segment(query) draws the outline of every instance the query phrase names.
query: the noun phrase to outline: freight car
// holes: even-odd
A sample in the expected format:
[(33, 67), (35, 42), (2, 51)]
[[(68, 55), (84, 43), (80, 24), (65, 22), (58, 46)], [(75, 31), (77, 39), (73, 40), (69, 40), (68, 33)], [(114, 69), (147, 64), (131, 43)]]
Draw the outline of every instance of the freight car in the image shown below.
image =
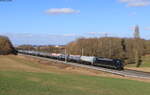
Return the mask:
[(80, 61), (81, 56), (79, 55), (69, 55), (68, 60), (70, 62), (74, 62), (79, 63)]
[(59, 60), (63, 61), (68, 60), (69, 55), (61, 54), (59, 56)]
[(93, 65), (96, 60), (96, 57), (92, 56), (81, 56), (80, 58), (80, 62), (83, 64)]

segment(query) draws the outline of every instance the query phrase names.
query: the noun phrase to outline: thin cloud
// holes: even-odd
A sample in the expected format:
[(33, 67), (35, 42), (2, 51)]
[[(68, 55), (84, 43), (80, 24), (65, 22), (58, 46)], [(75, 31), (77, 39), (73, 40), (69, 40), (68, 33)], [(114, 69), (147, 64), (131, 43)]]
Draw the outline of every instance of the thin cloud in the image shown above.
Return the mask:
[(80, 13), (80, 11), (79, 10), (75, 10), (70, 8), (53, 8), (46, 10), (45, 13), (50, 14), (73, 14)]
[(129, 30), (134, 31), (136, 26), (135, 25), (128, 28), (131, 29)]
[(89, 32), (86, 34), (102, 34), (99, 32)]
[(133, 12), (129, 13), (129, 16), (136, 16), (138, 14), (136, 12)]
[(29, 44), (34, 45), (64, 45), (70, 42), (71, 42), (77, 38), (79, 37), (75, 34), (55, 34), (39, 33), (35, 33), (37, 34), (31, 33), (6, 33), (2, 32), (4, 33), (0, 33), (0, 35), (8, 36), (15, 45)]
[(63, 34), (63, 36), (68, 37), (72, 37), (79, 36), (77, 34), (73, 33), (69, 34)]
[(147, 27), (143, 30), (150, 31), (150, 27)]
[(88, 37), (103, 37), (112, 36), (112, 34), (107, 32), (87, 32)]
[(93, 35), (91, 34), (96, 35), (101, 35), (110, 34), (107, 32), (89, 32), (86, 34), (90, 34)]
[(150, 4), (150, 0), (119, 0), (119, 2), (124, 3), (129, 7), (140, 7), (149, 6)]

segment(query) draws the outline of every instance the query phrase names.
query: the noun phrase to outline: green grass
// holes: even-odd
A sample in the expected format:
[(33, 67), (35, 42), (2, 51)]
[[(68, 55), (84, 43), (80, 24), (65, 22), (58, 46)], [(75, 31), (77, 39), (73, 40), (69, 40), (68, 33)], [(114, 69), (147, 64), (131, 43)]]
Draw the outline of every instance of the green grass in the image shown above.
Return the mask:
[(60, 72), (62, 73), (55, 72), (55, 70), (51, 71), (43, 70), (43, 64), (41, 68), (40, 67), (41, 65), (35, 62), (12, 56), (8, 56), (4, 57), (5, 56), (0, 57), (0, 95), (149, 95), (150, 93), (150, 83), (136, 81), (123, 79), (119, 79), (102, 77), (83, 75), (76, 73)]
[(148, 83), (141, 82), (129, 80), (119, 79), (108, 78), (91, 76), (78, 75), (66, 74), (45, 73), (17, 72), (11, 72), (1, 71), (0, 74), (0, 95), (149, 95), (150, 93), (150, 84)]
[(150, 56), (144, 56), (143, 58), (143, 62), (141, 66), (142, 67), (150, 67)]

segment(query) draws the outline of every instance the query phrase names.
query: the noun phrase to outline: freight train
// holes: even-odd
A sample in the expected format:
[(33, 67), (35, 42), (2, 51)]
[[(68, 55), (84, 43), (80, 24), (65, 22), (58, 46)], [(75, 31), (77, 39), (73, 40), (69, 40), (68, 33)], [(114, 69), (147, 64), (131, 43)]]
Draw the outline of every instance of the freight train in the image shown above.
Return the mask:
[(76, 55), (72, 55), (53, 53), (46, 53), (35, 51), (22, 50), (18, 50), (18, 53), (29, 55), (43, 57), (53, 59), (64, 61), (65, 61), (65, 60), (69, 62), (73, 62), (83, 64), (97, 66), (108, 68), (119, 70), (123, 70), (124, 68), (124, 64), (122, 60), (118, 59), (111, 59), (98, 57), (92, 56), (84, 56)]

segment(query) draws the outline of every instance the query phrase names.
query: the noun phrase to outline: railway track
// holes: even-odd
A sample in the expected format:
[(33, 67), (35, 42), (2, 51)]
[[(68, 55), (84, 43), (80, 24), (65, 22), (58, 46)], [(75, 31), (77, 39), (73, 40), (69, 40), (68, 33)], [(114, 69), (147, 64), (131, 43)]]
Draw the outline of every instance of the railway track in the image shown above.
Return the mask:
[(35, 58), (37, 58), (49, 61), (55, 61), (56, 62), (57, 61), (59, 63), (69, 64), (75, 66), (87, 68), (96, 70), (105, 72), (114, 74), (127, 77), (141, 78), (146, 79), (150, 79), (150, 73), (149, 72), (145, 72), (133, 70), (127, 69), (121, 71), (110, 69), (99, 67), (94, 66), (90, 65), (79, 64), (70, 62), (65, 63), (64, 61), (61, 61), (48, 58), (41, 57), (35, 56), (30, 55), (20, 54), (21, 55), (29, 56)]

